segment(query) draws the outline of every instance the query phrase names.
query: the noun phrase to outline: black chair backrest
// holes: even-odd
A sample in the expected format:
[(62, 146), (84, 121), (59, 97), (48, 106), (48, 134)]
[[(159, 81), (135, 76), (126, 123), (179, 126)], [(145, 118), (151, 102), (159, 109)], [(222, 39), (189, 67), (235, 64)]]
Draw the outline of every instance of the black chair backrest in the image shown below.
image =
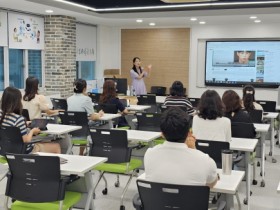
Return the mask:
[(251, 110), (249, 113), (252, 123), (262, 123), (262, 121), (263, 111), (261, 110)]
[(165, 96), (166, 94), (166, 87), (160, 86), (151, 86), (151, 94), (156, 94), (158, 96)]
[(66, 111), (60, 111), (59, 114), (60, 120), (61, 118), (61, 123), (65, 125), (77, 125), (82, 126), (82, 129), (75, 131), (71, 132), (71, 135), (81, 137), (87, 136), (89, 134), (89, 130), (87, 113), (85, 112)]
[(138, 190), (142, 205), (144, 210), (165, 210), (169, 209), (188, 210), (188, 209), (193, 210), (208, 210), (209, 195), (210, 189), (206, 186), (199, 186), (177, 185), (171, 184), (159, 183), (137, 180), (137, 184)]
[(138, 128), (138, 130), (151, 131), (160, 131), (160, 123), (161, 113), (146, 113), (138, 112), (136, 113)]
[(15, 199), (28, 202), (50, 202), (64, 199), (64, 190), (62, 193), (60, 189), (61, 182), (60, 179), (60, 162), (59, 157), (53, 156), (46, 156), (15, 154), (6, 154), (10, 172), (7, 177), (8, 177), (7, 185), (6, 190), (6, 195)]
[(136, 104), (141, 105), (156, 105), (156, 95), (150, 94), (146, 95), (141, 95), (137, 96), (138, 103)]
[(259, 103), (263, 108), (264, 112), (276, 112), (276, 101), (269, 101), (263, 100), (259, 100), (255, 102)]
[(30, 121), (30, 118), (28, 109), (22, 109), (22, 115), (25, 119), (26, 121)]
[(17, 127), (1, 126), (0, 129), (0, 155), (4, 156), (6, 153), (10, 153), (21, 154), (25, 152), (26, 146), (23, 141), (21, 133), (19, 128)]
[(58, 109), (67, 110), (68, 106), (67, 105), (67, 101), (66, 99), (52, 98), (51, 97), (51, 101), (54, 109)]
[(201, 98), (188, 98), (191, 103), (193, 107), (197, 107), (199, 103), (200, 99)]
[(255, 133), (255, 128), (253, 124), (254, 123), (247, 123), (237, 122), (233, 122), (232, 121), (231, 126), (232, 137), (241, 138), (255, 138), (256, 132)]
[(222, 168), (222, 150), (228, 150), (230, 149), (230, 145), (229, 142), (215, 141), (203, 140), (197, 139), (196, 142), (196, 148), (201, 151), (209, 155), (216, 163), (218, 168)]
[(168, 109), (172, 108), (173, 107), (177, 107), (181, 109), (186, 112), (187, 110), (187, 108), (183, 106), (171, 106), (161, 105), (160, 107), (161, 113), (162, 113)]
[(108, 159), (109, 160), (105, 163), (121, 163), (130, 162), (131, 150), (128, 146), (127, 131), (123, 130), (101, 129), (90, 129), (90, 134), (92, 139), (92, 143), (90, 151), (90, 156), (107, 157)]
[(100, 95), (102, 94), (98, 93), (92, 93), (88, 92), (88, 95), (91, 99), (93, 103), (99, 103)]
[(107, 113), (114, 114), (118, 113), (118, 109), (116, 104), (108, 104), (104, 103), (106, 104), (99, 104), (97, 110), (98, 111), (103, 110), (104, 113)]

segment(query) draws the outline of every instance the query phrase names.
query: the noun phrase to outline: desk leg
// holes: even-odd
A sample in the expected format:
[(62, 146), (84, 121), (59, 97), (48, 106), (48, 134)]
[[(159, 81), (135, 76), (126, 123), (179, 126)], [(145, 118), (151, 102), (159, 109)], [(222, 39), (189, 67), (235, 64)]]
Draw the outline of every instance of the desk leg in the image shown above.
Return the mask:
[(91, 205), (91, 210), (94, 210), (93, 195), (94, 188), (93, 183), (93, 179), (92, 174), (93, 173), (89, 172), (85, 174), (85, 179), (86, 185), (88, 189), (88, 193), (86, 203), (84, 210), (89, 210)]
[(245, 152), (245, 156), (246, 172), (246, 197), (245, 199), (247, 200), (248, 210), (249, 210), (250, 202), (250, 191), (251, 179), (250, 181), (251, 176), (251, 172), (250, 168), (251, 170), (250, 159), (250, 152)]
[(232, 194), (222, 194), (223, 201), (224, 199), (226, 202), (226, 208), (224, 209), (229, 210), (234, 210), (234, 200), (233, 196), (235, 195)]
[(61, 145), (62, 154), (69, 154), (71, 153), (72, 143), (70, 135), (67, 133), (68, 134), (64, 134), (64, 139), (60, 140), (59, 141), (60, 147)]
[(269, 155), (272, 156), (272, 163), (276, 163), (278, 161), (273, 157), (274, 151), (274, 130), (275, 132), (274, 127), (274, 120), (273, 118), (269, 119), (271, 120), (270, 124), (271, 128), (271, 133), (270, 146), (270, 150)]
[(264, 168), (265, 162), (265, 134), (267, 133), (262, 132), (261, 135), (261, 175), (262, 179), (261, 183), (261, 187), (264, 187), (265, 185), (265, 179), (264, 181), (265, 172)]

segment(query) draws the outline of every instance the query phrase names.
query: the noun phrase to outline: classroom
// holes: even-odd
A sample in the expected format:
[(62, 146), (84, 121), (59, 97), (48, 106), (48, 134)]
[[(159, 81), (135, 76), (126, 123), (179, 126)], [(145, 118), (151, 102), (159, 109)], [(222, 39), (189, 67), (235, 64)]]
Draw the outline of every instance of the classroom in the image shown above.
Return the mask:
[[(279, 167), (280, 157), (279, 141), (280, 79), (279, 63), (280, 49), (280, 1), (274, 1), (188, 0), (112, 1), (44, 0), (0, 0), (0, 96), (8, 86), (16, 87), (24, 97), (26, 90), (26, 81), (30, 76), (38, 79), (38, 91), (50, 105), (45, 115), (61, 115), (60, 111), (68, 109), (52, 107), (53, 99), (66, 99), (78, 93), (84, 92), (99, 95), (106, 90), (105, 83), (112, 80), (117, 84), (118, 97), (131, 105), (125, 108), (130, 112), (141, 114), (128, 114), (121, 111), (131, 128), (127, 133), (128, 142), (134, 141), (138, 135), (145, 139), (145, 133), (133, 133), (137, 125), (138, 116), (145, 114), (145, 109), (151, 110), (151, 104), (137, 104), (140, 95), (153, 92), (153, 88), (164, 88), (164, 93), (157, 94), (153, 99), (156, 106), (156, 113), (160, 112), (161, 106), (171, 92), (175, 81), (181, 82), (184, 87), (184, 96), (190, 99), (200, 99), (205, 92), (213, 90), (222, 98), (226, 90), (234, 90), (242, 100), (245, 85), (254, 85), (254, 99), (261, 104), (267, 101), (276, 103), (272, 111), (263, 109), (260, 127), (255, 124), (256, 142), (252, 150), (240, 150), (244, 157), (246, 173), (242, 174), (234, 192), (228, 194), (219, 189), (215, 191), (226, 196), (226, 209), (234, 209), (273, 210), (280, 209), (280, 171)], [(106, 210), (133, 210), (133, 200), (138, 192), (136, 181), (137, 177), (133, 177), (125, 195), (120, 208), (120, 196), (128, 177), (120, 176), (120, 187), (115, 187), (116, 176), (112, 174), (105, 174), (108, 181), (108, 194), (104, 195), (102, 191), (105, 185), (102, 178), (94, 193), (95, 199), (87, 198), (85, 206), (72, 209), (87, 209)], [(107, 114), (105, 106), (90, 107), (98, 112), (89, 116), (91, 120), (100, 120), (101, 127), (105, 124), (111, 128), (116, 125), (114, 119), (120, 118), (121, 114)], [(41, 133), (67, 139), (67, 144), (72, 141), (69, 133), (79, 129), (74, 126), (72, 131), (60, 125)], [(132, 69), (135, 64), (135, 58), (139, 60), (142, 70), (134, 70), (137, 77), (144, 72), (143, 76), (139, 76), (146, 90), (142, 93), (135, 82)], [(257, 155), (256, 162), (261, 162), (260, 167), (256, 166), (256, 176), (253, 175), (254, 169), (249, 163), (250, 152), (254, 151), (261, 144), (261, 156)], [(88, 189), (92, 190), (98, 179), (98, 172), (89, 170), (77, 181), (94, 179)], [(6, 177), (0, 183), (0, 209), (4, 209)], [(151, 148), (160, 136), (159, 129), (150, 140), (137, 146), (140, 152), (144, 143)], [(71, 153), (71, 146), (60, 143), (61, 153)], [(0, 162), (0, 178), (7, 172)], [(84, 151), (74, 147), (74, 157)], [(231, 149), (240, 147), (236, 142), (230, 144)], [(138, 176), (145, 172), (142, 165)], [(99, 158), (100, 164), (107, 160)], [(83, 156), (86, 165), (88, 156)], [(241, 60), (241, 56), (247, 56), (246, 60)], [(252, 184), (256, 178), (257, 184)], [(83, 81), (88, 82), (84, 87)], [(186, 112), (191, 115), (192, 110)], [(58, 148), (51, 148), (54, 152)]]

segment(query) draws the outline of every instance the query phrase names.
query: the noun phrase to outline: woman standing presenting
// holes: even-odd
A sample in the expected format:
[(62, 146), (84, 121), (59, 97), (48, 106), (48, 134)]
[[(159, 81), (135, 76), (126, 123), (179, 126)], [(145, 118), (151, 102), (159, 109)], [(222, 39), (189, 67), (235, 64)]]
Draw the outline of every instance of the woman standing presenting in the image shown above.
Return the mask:
[(133, 66), (130, 72), (131, 78), (132, 78), (132, 82), (133, 90), (131, 91), (135, 91), (135, 94), (138, 95), (147, 94), (147, 93), (144, 81), (144, 77), (147, 77), (151, 69), (152, 65), (148, 65), (147, 67), (147, 71), (143, 70), (145, 69), (140, 66), (141, 63), (140, 58), (136, 57), (134, 58), (133, 59)]

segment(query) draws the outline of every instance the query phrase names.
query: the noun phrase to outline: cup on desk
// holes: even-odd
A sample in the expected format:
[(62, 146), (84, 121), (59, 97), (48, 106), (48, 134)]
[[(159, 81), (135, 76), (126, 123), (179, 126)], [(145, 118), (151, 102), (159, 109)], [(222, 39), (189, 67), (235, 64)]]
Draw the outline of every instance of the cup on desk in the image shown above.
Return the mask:
[(222, 170), (223, 174), (228, 175), (230, 175), (232, 170), (232, 161), (233, 151), (231, 150), (222, 150)]

